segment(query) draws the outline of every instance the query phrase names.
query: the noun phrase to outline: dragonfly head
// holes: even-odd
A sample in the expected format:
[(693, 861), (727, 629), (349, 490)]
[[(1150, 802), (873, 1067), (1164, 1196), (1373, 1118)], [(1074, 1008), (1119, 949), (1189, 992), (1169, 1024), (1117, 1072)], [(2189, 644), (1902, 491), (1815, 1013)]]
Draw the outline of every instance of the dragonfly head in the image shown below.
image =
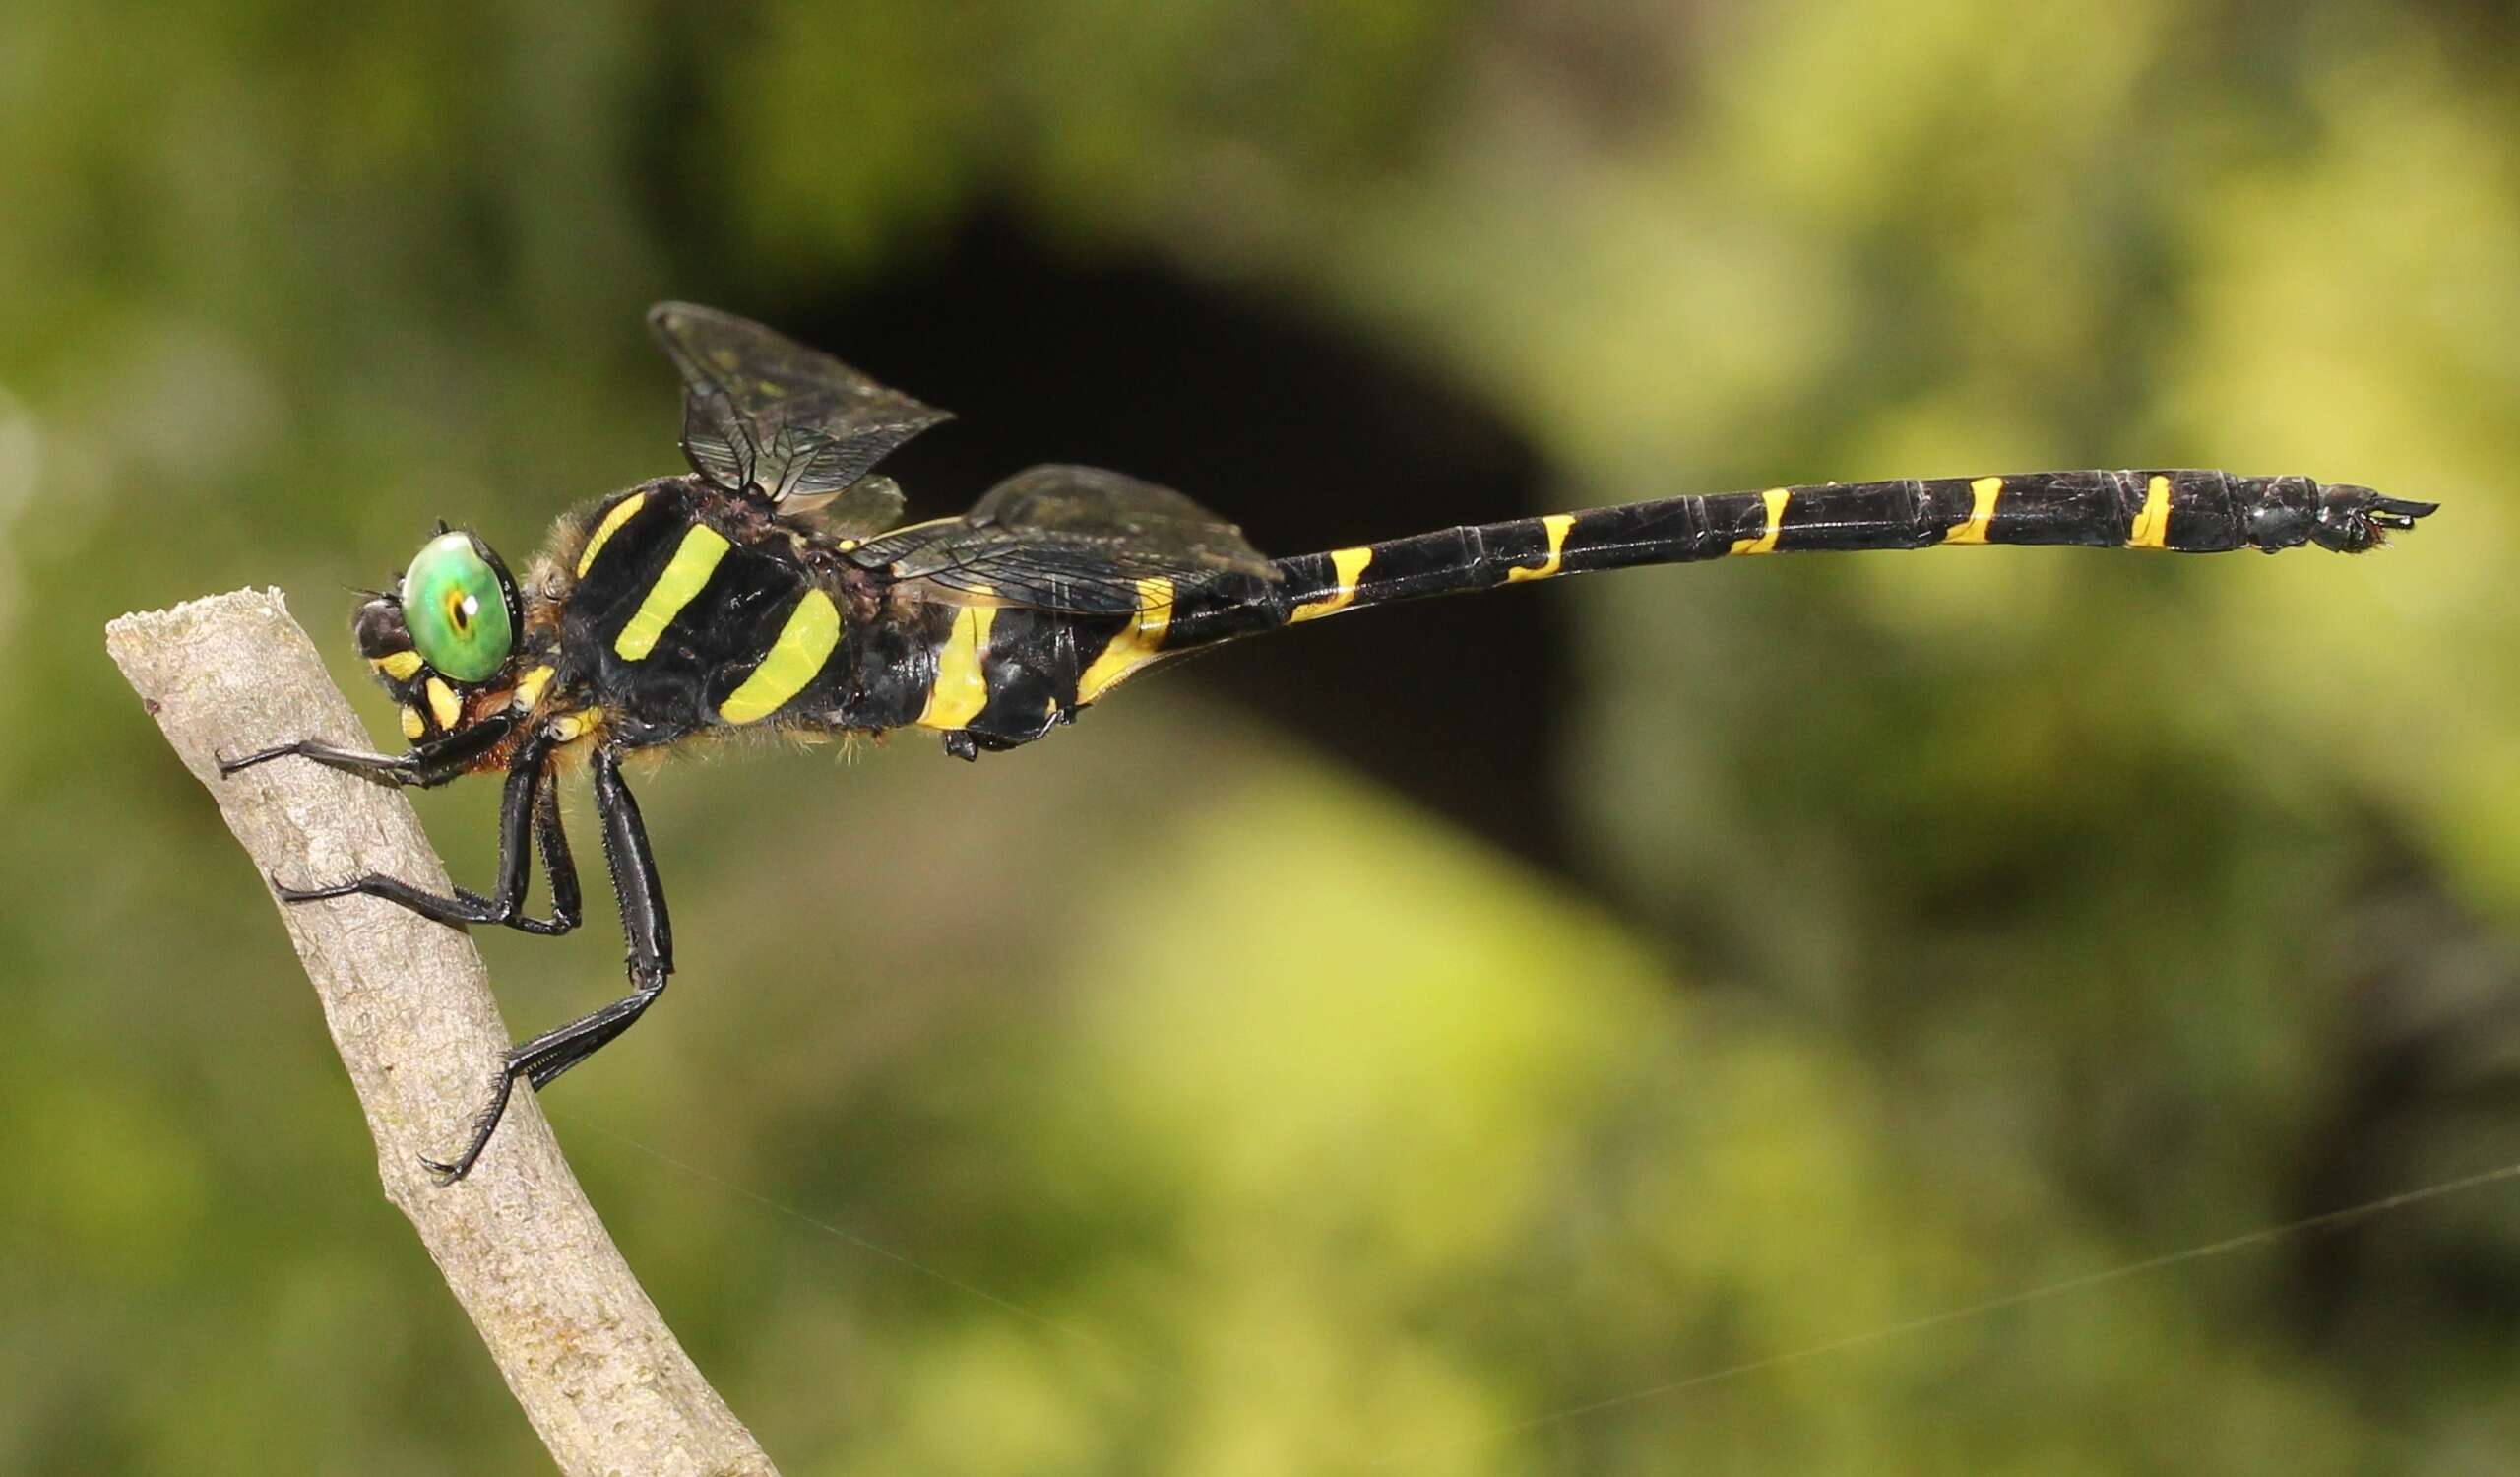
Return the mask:
[(411, 560), (395, 590), (374, 593), (358, 607), (351, 625), (362, 656), (403, 708), (404, 734), (414, 742), (462, 728), (473, 694), (512, 686), (523, 620), (518, 587), (498, 554), (470, 531), (440, 530)]

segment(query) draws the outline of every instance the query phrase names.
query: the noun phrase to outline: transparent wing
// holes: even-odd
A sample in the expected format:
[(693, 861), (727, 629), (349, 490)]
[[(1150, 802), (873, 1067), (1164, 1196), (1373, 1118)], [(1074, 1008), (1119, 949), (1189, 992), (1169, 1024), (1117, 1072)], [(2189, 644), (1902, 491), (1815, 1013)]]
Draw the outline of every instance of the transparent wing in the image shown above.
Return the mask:
[(861, 541), (901, 524), (907, 501), (898, 484), (888, 476), (864, 476), (841, 491), (795, 494), (780, 505), (781, 517), (814, 526), (838, 539)]
[(740, 317), (686, 303), (664, 302), (650, 310), (650, 328), (686, 386), (682, 450), (697, 473), (725, 491), (762, 497), (773, 503), (846, 490), (895, 448), (950, 415), (887, 388), (832, 357)]
[(1176, 490), (1114, 472), (1083, 466), (1043, 465), (1014, 475), (985, 493), (963, 520), (974, 530), (995, 529), (1093, 545), (1131, 548), (1151, 556), (1158, 554), (1208, 568), (1268, 576), (1272, 563), (1248, 544), (1238, 529)]
[(1235, 576), (1274, 582), (1278, 570), (1235, 528), (1174, 490), (1101, 469), (1055, 465), (1032, 468), (990, 489), (965, 518), (912, 527), (866, 544), (856, 557), (900, 580), (922, 578), (944, 587), (1040, 609), (1086, 613), (1121, 613), (1164, 603), (1168, 597), (1148, 582), (1166, 580), (1172, 592)]

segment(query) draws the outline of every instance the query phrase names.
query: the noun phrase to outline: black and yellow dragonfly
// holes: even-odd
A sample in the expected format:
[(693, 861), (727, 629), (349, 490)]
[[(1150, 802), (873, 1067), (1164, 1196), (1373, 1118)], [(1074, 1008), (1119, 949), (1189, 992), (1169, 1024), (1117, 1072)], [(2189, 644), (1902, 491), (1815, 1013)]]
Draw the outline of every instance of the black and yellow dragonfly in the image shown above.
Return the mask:
[[(1198, 648), (1401, 600), (1488, 589), (1606, 569), (1782, 552), (2053, 544), (2191, 552), (2316, 546), (2360, 553), (2435, 509), (2356, 485), (2192, 470), (2094, 471), (1799, 486), (1665, 499), (1466, 527), (1289, 558), (1263, 556), (1231, 526), (1178, 492), (1112, 472), (1077, 466), (1038, 466), (999, 483), (963, 516), (896, 527), (905, 501), (876, 464), (947, 416), (755, 323), (698, 306), (665, 303), (648, 321), (684, 381), (683, 450), (694, 474), (654, 480), (567, 514), (520, 582), (478, 537), (440, 526), (392, 590), (366, 600), (353, 620), (360, 650), (399, 705), (409, 752), (388, 756), (300, 739), (221, 764), (225, 774), (292, 754), (395, 784), (433, 786), (470, 773), (505, 774), (498, 871), (490, 892), (438, 896), (383, 874), (278, 892), (291, 903), (362, 893), (441, 921), (562, 934), (581, 922), (581, 893), (555, 796), (560, 761), (586, 760), (627, 939), (630, 995), (511, 1048), (459, 1154), (429, 1166), (449, 1181), (467, 1174), (490, 1140), (519, 1078), (537, 1090), (620, 1035), (656, 1001), (673, 968), (666, 905), (621, 763), (627, 754), (728, 732), (930, 730), (964, 759), (1036, 740), (1145, 669)], [(532, 858), (538, 849), (553, 896), (548, 917), (526, 912)]]

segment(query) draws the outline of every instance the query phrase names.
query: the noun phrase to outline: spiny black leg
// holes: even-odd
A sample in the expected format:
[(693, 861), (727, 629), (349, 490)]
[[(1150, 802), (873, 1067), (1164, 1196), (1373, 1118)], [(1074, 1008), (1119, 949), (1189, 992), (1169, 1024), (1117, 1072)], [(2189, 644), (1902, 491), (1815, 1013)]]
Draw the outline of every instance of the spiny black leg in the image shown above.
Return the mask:
[(561, 816), (556, 777), (547, 777), (537, 799), (536, 832), (552, 894), (553, 921), (564, 922), (567, 928), (576, 928), (584, 918), (579, 879)]
[(595, 797), (625, 933), (631, 995), (511, 1048), (463, 1152), (450, 1162), (422, 1160), (446, 1184), (468, 1175), (492, 1137), (520, 1077), (536, 1090), (587, 1059), (627, 1030), (662, 993), (672, 969), (670, 928), (663, 898), (636, 802), (620, 778), (618, 755), (598, 748), (593, 762)]
[(515, 1049), (511, 1054), (519, 1060), (518, 1072), (537, 1091), (625, 1032), (664, 989), (665, 981), (660, 976), (650, 986)]
[(565, 931), (541, 921), (523, 919), (521, 910), (530, 882), (537, 793), (547, 788), (544, 771), (550, 743), (542, 734), (530, 735), (512, 760), (503, 795), (497, 884), (490, 896), (462, 890), (456, 897), (442, 897), (393, 877), (372, 873), (336, 884), (313, 888), (295, 888), (274, 881), (275, 890), (283, 900), (292, 903), (350, 895), (366, 895), (393, 902), (432, 920), (450, 924), (495, 924), (517, 926), (534, 932)]
[(340, 883), (308, 888), (295, 887), (273, 880), (274, 891), (284, 902), (298, 903), (356, 895), (370, 896), (397, 904), (430, 920), (451, 925), (491, 924), (506, 922), (497, 900), (469, 892), (457, 897), (443, 897), (387, 875), (368, 873)]
[(617, 753), (598, 748), (592, 763), (594, 790), (608, 866), (612, 875), (624, 928), (628, 959), (634, 978), (647, 968), (661, 981), (673, 971), (671, 932), (666, 905), (637, 803), (621, 778)]
[(231, 777), (237, 772), (283, 757), (301, 756), (334, 767), (402, 784), (414, 783), (424, 764), (419, 746), (401, 756), (341, 748), (317, 739), (299, 739), (262, 749), (235, 759), (218, 758), (218, 766), (222, 777)]
[(316, 739), (303, 739), (267, 748), (233, 760), (218, 759), (222, 778), (278, 758), (297, 756), (343, 770), (399, 785), (433, 787), (460, 777), (473, 761), (497, 747), (512, 732), (516, 721), (507, 714), (493, 714), (455, 733), (418, 744), (402, 756), (342, 748)]
[[(520, 913), (504, 921), (508, 927), (541, 936), (555, 936), (569, 932), (582, 924), (583, 912), (579, 881), (560, 815), (557, 779), (546, 771), (535, 792), (534, 832), (554, 898), (550, 918), (538, 919)], [(459, 886), (456, 895), (470, 903), (495, 908), (495, 900)]]
[(616, 1038), (652, 1004), (667, 983), (662, 975), (627, 996), (513, 1047), (491, 1082), (488, 1101), (475, 1118), (465, 1149), (451, 1162), (422, 1158), (420, 1162), (446, 1185), (468, 1176), (496, 1131), (520, 1077), (537, 1090)]

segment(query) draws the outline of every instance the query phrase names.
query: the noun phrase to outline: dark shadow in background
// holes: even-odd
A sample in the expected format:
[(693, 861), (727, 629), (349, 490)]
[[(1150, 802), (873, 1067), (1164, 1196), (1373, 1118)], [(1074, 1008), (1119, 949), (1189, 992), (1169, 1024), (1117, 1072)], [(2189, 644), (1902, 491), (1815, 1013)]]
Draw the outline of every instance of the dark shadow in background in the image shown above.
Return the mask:
[[(931, 254), (827, 301), (729, 302), (960, 417), (889, 460), (922, 517), (956, 512), (994, 481), (1026, 465), (1053, 460), (1107, 466), (1180, 488), (1241, 526), (1260, 548), (1280, 555), (1547, 510), (1548, 478), (1540, 455), (1494, 408), (1298, 301), (1200, 280), (1155, 258), (1066, 256), (1004, 211), (979, 214)], [(1490, 840), (1562, 872), (1571, 851), (1552, 792), (1552, 740), (1569, 691), (1567, 611), (1557, 592), (1522, 591), (1379, 610), (1228, 648), (1154, 679), (1203, 682)], [(1051, 741), (1090, 741), (1094, 716)]]

